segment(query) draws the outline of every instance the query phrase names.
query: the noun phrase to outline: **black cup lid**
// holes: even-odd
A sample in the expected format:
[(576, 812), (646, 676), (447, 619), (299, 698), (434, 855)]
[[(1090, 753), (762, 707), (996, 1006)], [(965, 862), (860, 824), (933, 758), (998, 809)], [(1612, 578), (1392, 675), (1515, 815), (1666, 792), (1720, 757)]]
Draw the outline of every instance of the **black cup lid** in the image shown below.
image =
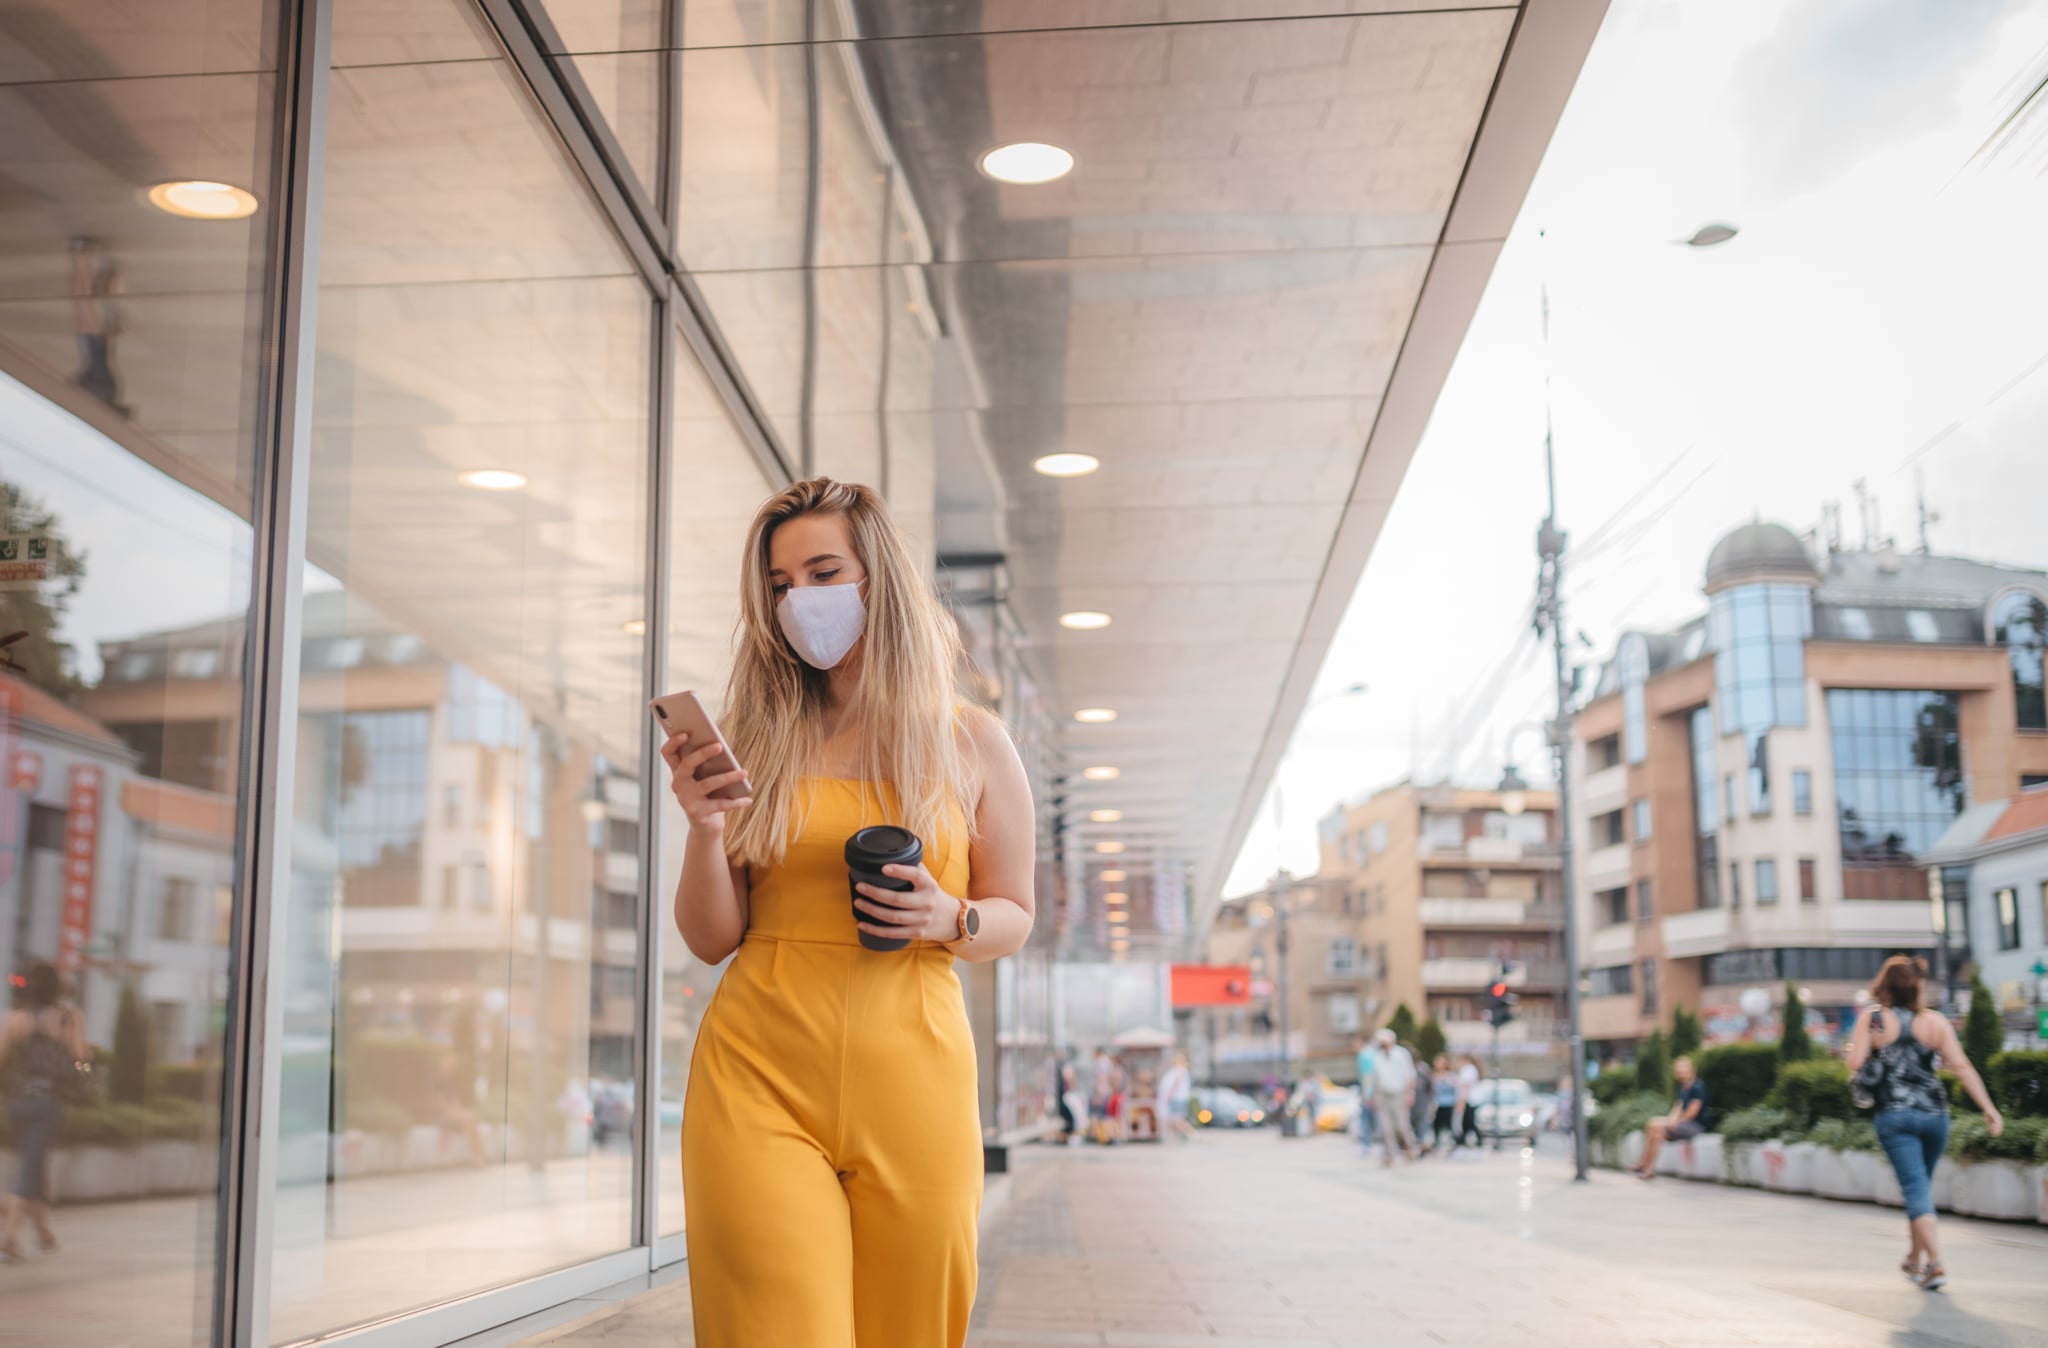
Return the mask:
[(914, 864), (922, 857), (922, 843), (915, 834), (904, 828), (884, 825), (864, 828), (852, 835), (845, 844), (845, 857), (849, 864), (859, 863), (874, 866), (894, 864)]

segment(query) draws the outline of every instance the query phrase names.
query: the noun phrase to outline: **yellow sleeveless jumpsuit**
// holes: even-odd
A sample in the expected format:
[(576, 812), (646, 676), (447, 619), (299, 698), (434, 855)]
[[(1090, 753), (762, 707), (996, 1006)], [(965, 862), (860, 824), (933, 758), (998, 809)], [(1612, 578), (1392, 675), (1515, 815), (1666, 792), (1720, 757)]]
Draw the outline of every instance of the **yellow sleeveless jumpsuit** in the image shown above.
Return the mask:
[[(961, 1348), (976, 1286), (976, 1235), (983, 1171), (974, 1045), (951, 952), (920, 941), (899, 952), (873, 952), (860, 947), (849, 895), (843, 841), (863, 826), (898, 822), (893, 789), (862, 781), (806, 778), (801, 825), (780, 866), (751, 873), (748, 930), (701, 1023), (687, 1088), (682, 1143), (689, 1275), (697, 1348)], [(956, 807), (943, 836), (926, 840), (925, 862), (947, 894), (967, 894), (969, 867), (966, 821)]]

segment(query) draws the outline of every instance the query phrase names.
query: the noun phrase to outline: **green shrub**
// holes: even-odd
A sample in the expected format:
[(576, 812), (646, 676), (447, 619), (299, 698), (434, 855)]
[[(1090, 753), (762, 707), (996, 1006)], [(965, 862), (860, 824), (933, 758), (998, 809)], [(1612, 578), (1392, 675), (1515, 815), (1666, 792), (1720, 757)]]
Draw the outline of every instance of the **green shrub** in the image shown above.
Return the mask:
[(1390, 1018), (1387, 1028), (1392, 1029), (1396, 1035), (1397, 1041), (1404, 1045), (1414, 1045), (1417, 1032), (1417, 1024), (1413, 1011), (1405, 1001), (1399, 1004)]
[(1953, 1073), (1946, 1070), (1939, 1070), (1937, 1074), (1945, 1089), (1953, 1110), (1956, 1114), (1977, 1114), (1981, 1112), (1974, 1101), (1970, 1098), (1960, 1079)]
[(1981, 1075), (1988, 1079), (1990, 1062), (2001, 1050), (2004, 1037), (2002, 1019), (1994, 996), (1984, 983), (1980, 972), (1972, 972), (1970, 1008), (1965, 1018), (1961, 1039), (1965, 1054)]
[(350, 1110), (349, 1127), (366, 1133), (377, 1134), (401, 1134), (413, 1125), (413, 1115), (403, 1106), (391, 1100), (374, 1098), (358, 1101)]
[(1447, 1042), (1445, 1034), (1436, 1016), (1432, 1015), (1422, 1022), (1416, 1033), (1415, 1052), (1422, 1061), (1433, 1064), (1436, 1058), (1446, 1052)]
[(1672, 1027), (1669, 1041), (1670, 1051), (1674, 1059), (1680, 1056), (1697, 1054), (1703, 1043), (1703, 1031), (1700, 1019), (1697, 1013), (1683, 1006), (1678, 1006), (1673, 1009)]
[(1604, 1107), (1614, 1103), (1637, 1091), (1636, 1074), (1632, 1066), (1624, 1064), (1612, 1064), (1603, 1068), (1598, 1076), (1591, 1081), (1589, 1088), (1594, 1100)]
[(148, 1139), (149, 1119), (145, 1108), (132, 1104), (100, 1102), (71, 1108), (66, 1114), (59, 1134), (59, 1145), (128, 1148)]
[(1854, 1113), (1850, 1095), (1850, 1078), (1845, 1064), (1832, 1058), (1819, 1058), (1802, 1061), (1789, 1061), (1780, 1066), (1769, 1102), (1787, 1111), (1804, 1130), (1826, 1119), (1850, 1119)]
[(2031, 1163), (2048, 1153), (2048, 1119), (2026, 1118), (2009, 1121), (2001, 1137), (1992, 1138), (1984, 1120), (1976, 1115), (1953, 1120), (1948, 1145), (1948, 1154), (1966, 1160), (2003, 1159)]
[(153, 1101), (144, 1107), (144, 1141), (210, 1141), (218, 1137), (220, 1125), (214, 1110), (197, 1102), (173, 1098)]
[(1813, 1053), (1813, 1045), (1806, 1022), (1806, 1008), (1797, 986), (1788, 980), (1785, 987), (1785, 999), (1782, 1018), (1783, 1024), (1777, 1055), (1782, 1063), (1805, 1062)]
[(1985, 1079), (1988, 1091), (2002, 1112), (2013, 1118), (2048, 1117), (2048, 1050), (2009, 1050), (1992, 1057)]
[(153, 1100), (177, 1099), (203, 1104), (215, 1102), (219, 1097), (219, 1070), (217, 1066), (201, 1063), (164, 1065), (153, 1068), (149, 1076), (148, 1089), (149, 1098)]
[(1775, 1083), (1777, 1068), (1777, 1050), (1774, 1042), (1732, 1043), (1708, 1049), (1696, 1056), (1696, 1067), (1707, 1092), (1709, 1105), (1716, 1115), (1731, 1114), (1760, 1104), (1767, 1099)]
[(1600, 1142), (1618, 1144), (1631, 1132), (1643, 1130), (1650, 1119), (1665, 1115), (1669, 1110), (1669, 1101), (1659, 1095), (1639, 1093), (1604, 1106), (1587, 1121), (1589, 1137)]
[(138, 1105), (143, 1104), (149, 1077), (149, 1023), (133, 985), (125, 985), (121, 992), (114, 1029), (112, 1068), (107, 1085), (108, 1096), (116, 1103)]
[(1801, 1135), (1801, 1131), (1796, 1120), (1786, 1111), (1769, 1105), (1757, 1104), (1728, 1115), (1717, 1130), (1727, 1143), (1757, 1143)]
[(1661, 1029), (1653, 1032), (1640, 1049), (1636, 1064), (1636, 1083), (1639, 1090), (1646, 1093), (1667, 1094), (1671, 1087), (1670, 1058)]
[(1813, 1127), (1806, 1140), (1833, 1151), (1878, 1152), (1882, 1150), (1872, 1123), (1862, 1119), (1825, 1119)]

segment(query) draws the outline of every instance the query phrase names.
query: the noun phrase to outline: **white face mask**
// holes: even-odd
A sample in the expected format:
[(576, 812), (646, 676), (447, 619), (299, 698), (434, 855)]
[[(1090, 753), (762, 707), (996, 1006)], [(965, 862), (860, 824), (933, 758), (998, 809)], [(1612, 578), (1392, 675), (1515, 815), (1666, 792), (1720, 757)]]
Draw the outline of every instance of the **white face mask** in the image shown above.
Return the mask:
[(865, 630), (865, 609), (858, 582), (835, 585), (795, 587), (786, 590), (777, 608), (777, 623), (795, 651), (807, 663), (820, 670), (829, 670), (840, 664)]

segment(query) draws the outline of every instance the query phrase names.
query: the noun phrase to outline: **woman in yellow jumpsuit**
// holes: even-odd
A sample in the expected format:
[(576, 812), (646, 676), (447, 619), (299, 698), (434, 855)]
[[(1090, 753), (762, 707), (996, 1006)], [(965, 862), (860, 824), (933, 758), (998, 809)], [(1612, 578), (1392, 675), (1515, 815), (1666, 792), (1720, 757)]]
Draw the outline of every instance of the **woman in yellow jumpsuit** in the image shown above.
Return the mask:
[[(710, 1348), (960, 1348), (974, 1300), (982, 1160), (974, 1049), (953, 959), (990, 960), (1019, 949), (1031, 933), (1034, 815), (1022, 766), (999, 721), (959, 702), (954, 682), (961, 663), (958, 634), (871, 490), (818, 478), (774, 496), (756, 516), (743, 561), (742, 616), (735, 665), (720, 718), (739, 772), (696, 778), (721, 748), (676, 735), (662, 749), (691, 828), (675, 915), (689, 949), (708, 963), (733, 957), (700, 1028), (684, 1107), (683, 1154), (689, 1273), (697, 1345)], [(909, 829), (925, 845), (922, 865), (885, 868), (908, 892), (865, 887), (854, 911), (843, 844), (857, 829), (882, 823)], [(861, 934), (910, 941), (904, 950), (868, 950)], [(714, 794), (744, 781), (738, 800)]]

